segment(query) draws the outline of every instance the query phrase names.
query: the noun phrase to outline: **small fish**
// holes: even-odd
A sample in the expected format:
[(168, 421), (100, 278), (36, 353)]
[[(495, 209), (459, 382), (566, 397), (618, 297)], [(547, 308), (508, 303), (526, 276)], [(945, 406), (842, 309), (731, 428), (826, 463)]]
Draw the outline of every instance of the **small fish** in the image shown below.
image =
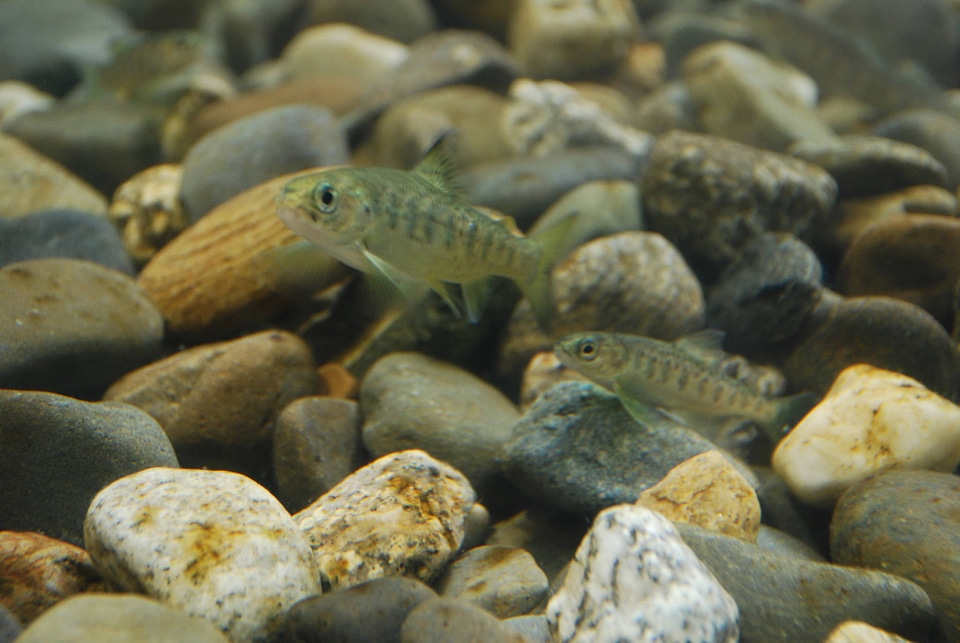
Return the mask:
[(289, 228), (338, 260), (361, 271), (383, 275), (412, 299), (422, 283), (436, 291), (458, 317), (462, 312), (447, 284), (460, 284), (466, 317), (477, 322), (486, 292), (486, 278), (495, 275), (513, 279), (530, 302), (539, 325), (549, 330), (555, 310), (550, 288), (550, 269), (557, 258), (569, 225), (557, 224), (535, 237), (523, 237), (510, 217), (499, 218), (465, 203), (454, 187), (454, 170), (446, 149), (446, 134), (436, 142), (422, 161), (411, 172), (381, 167), (354, 167), (334, 168), (294, 178), (285, 185), (276, 200), (278, 215)]
[(784, 398), (770, 398), (760, 394), (742, 382), (721, 372), (718, 359), (711, 359), (711, 355), (722, 356), (720, 345), (723, 335), (718, 331), (702, 331), (669, 343), (641, 336), (599, 332), (579, 333), (566, 336), (555, 345), (555, 353), (564, 364), (617, 394), (624, 406), (638, 422), (648, 425), (657, 419), (658, 407), (713, 420), (744, 418), (754, 421), (776, 443), (783, 435), (783, 427), (793, 424), (809, 410), (815, 398), (806, 393)]

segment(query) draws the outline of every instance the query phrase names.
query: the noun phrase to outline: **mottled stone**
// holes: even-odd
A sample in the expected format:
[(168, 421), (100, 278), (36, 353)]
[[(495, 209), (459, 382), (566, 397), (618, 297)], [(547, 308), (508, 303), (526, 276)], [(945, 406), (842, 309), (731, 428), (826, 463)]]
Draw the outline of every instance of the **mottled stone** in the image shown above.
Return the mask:
[(822, 643), (910, 643), (907, 640), (881, 629), (859, 621), (847, 621), (837, 626)]
[(547, 603), (546, 612), (553, 639), (561, 641), (591, 641), (606, 642), (632, 640), (736, 642), (739, 634), (737, 605), (680, 537), (671, 522), (656, 512), (639, 506), (621, 505), (606, 509), (597, 515), (590, 530), (581, 544), (561, 586)]
[(895, 574), (916, 582), (928, 593), (937, 611), (936, 641), (957, 640), (960, 635), (960, 565), (957, 560), (960, 543), (958, 520), (960, 513), (960, 479), (954, 474), (923, 471), (890, 471), (874, 477), (851, 487), (840, 499), (834, 512), (830, 530), (832, 558), (839, 564), (860, 566)]
[(927, 594), (916, 584), (893, 574), (810, 561), (768, 552), (754, 545), (681, 523), (677, 528), (685, 541), (738, 604), (740, 612), (740, 630), (743, 641), (822, 641), (834, 627), (847, 620), (860, 620), (914, 640), (925, 640), (935, 621), (933, 606)]
[(504, 472), (515, 485), (539, 505), (572, 512), (591, 514), (614, 504), (635, 502), (641, 493), (664, 478), (671, 468), (693, 456), (713, 448), (713, 444), (695, 432), (665, 418), (663, 423), (652, 427), (638, 424), (623, 408), (616, 396), (593, 384), (582, 382), (566, 382), (558, 385), (540, 397), (513, 428), (513, 438), (505, 447), (501, 459)]
[(85, 513), (93, 497), (102, 487), (123, 476), (153, 466), (178, 466), (172, 445), (159, 425), (145, 413), (128, 405), (113, 403), (88, 403), (54, 394), (38, 392), (0, 391), (0, 477), (4, 481), (0, 488), (0, 511), (4, 528), (22, 531), (38, 531), (74, 544), (82, 544), (82, 526)]
[(299, 32), (284, 48), (281, 59), (284, 70), (290, 79), (317, 77), (331, 75), (353, 75), (366, 82), (370, 82), (387, 73), (406, 60), (408, 53), (407, 46), (396, 40), (372, 33), (354, 25), (334, 22), (310, 27)]
[(451, 563), (433, 585), (441, 596), (466, 600), (490, 612), (500, 619), (527, 614), (545, 598), (549, 589), (547, 576), (537, 565), (531, 554), (523, 549), (492, 545), (471, 548)]
[(28, 624), (58, 602), (80, 592), (102, 589), (99, 577), (86, 551), (69, 543), (32, 532), (0, 531), (0, 604), (6, 608), (23, 624)]
[(318, 567), (325, 582), (335, 589), (349, 587), (374, 578), (394, 575), (405, 576), (428, 582), (433, 579), (457, 552), (464, 537), (464, 524), (476, 497), (466, 478), (456, 470), (418, 450), (407, 450), (385, 456), (358, 470), (308, 507), (295, 515), (294, 519), (310, 539)]
[(180, 185), (182, 177), (182, 166), (173, 164), (164, 164), (151, 167), (137, 174), (119, 186), (109, 207), (109, 218), (121, 232), (124, 245), (137, 264), (141, 266), (147, 263), (159, 249), (188, 227), (189, 222), (179, 198)]
[(367, 31), (402, 42), (412, 42), (436, 29), (436, 19), (431, 3), (426, 0), (395, 0), (389, 3), (377, 3), (369, 5), (358, 4), (349, 0), (306, 0), (306, 19), (309, 24), (338, 23), (349, 23), (354, 24)]
[(234, 340), (191, 348), (127, 374), (106, 390), (105, 399), (128, 403), (145, 411), (158, 420), (177, 451), (181, 464), (193, 467), (226, 468), (246, 473), (257, 479), (264, 479), (269, 466), (269, 446), (277, 417), (286, 405), (298, 398), (318, 393), (319, 385), (310, 348), (298, 336), (281, 331), (265, 331)]
[(234, 640), (269, 641), (279, 639), (285, 613), (296, 602), (320, 591), (320, 580), (307, 539), (275, 497), (248, 478), (233, 472), (173, 469), (158, 467), (121, 478), (101, 491), (90, 505), (84, 525), (84, 541), (97, 569), (104, 578), (119, 589), (143, 593), (185, 613), (207, 619)]
[(507, 626), (486, 611), (464, 600), (445, 598), (436, 598), (420, 604), (409, 614), (401, 629), (400, 643), (456, 643), (460, 641), (482, 641), (490, 643), (526, 643), (526, 639), (519, 633)]
[(305, 599), (292, 607), (285, 618), (284, 633), (286, 640), (302, 643), (323, 643), (331, 641), (356, 642), (368, 641), (381, 643), (399, 643), (401, 627), (405, 618), (416, 606), (436, 596), (435, 592), (420, 581), (400, 576), (373, 579), (348, 588)]
[(363, 379), (360, 394), (360, 407), (364, 417), (363, 442), (367, 450), (376, 457), (407, 448), (421, 449), (454, 467), (466, 476), (474, 488), (486, 495), (502, 484), (497, 458), (511, 434), (511, 429), (519, 418), (517, 408), (501, 392), (472, 374), (450, 364), (416, 353), (392, 353), (377, 361)]
[[(960, 184), (960, 120), (954, 117), (935, 110), (920, 108), (899, 112), (877, 124), (872, 131), (875, 135), (917, 146), (926, 150), (943, 165), (946, 171), (946, 187), (955, 192)], [(925, 38), (918, 38), (922, 42)]]
[(285, 406), (277, 417), (273, 431), (273, 468), (277, 489), (277, 496), (291, 512), (299, 511), (332, 488), (365, 462), (361, 439), (361, 422), (357, 402), (329, 397), (302, 397)]
[(677, 245), (691, 263), (714, 268), (729, 264), (742, 256), (744, 246), (765, 231), (783, 231), (801, 235), (824, 221), (830, 213), (836, 194), (836, 183), (824, 170), (812, 164), (773, 152), (769, 152), (717, 137), (689, 133), (676, 130), (659, 137), (651, 155), (649, 165), (641, 180), (645, 216), (650, 229), (660, 233)]
[(28, 627), (17, 641), (24, 643), (48, 643), (52, 641), (98, 641), (104, 643), (181, 643), (186, 640), (195, 643), (226, 643), (230, 640), (211, 623), (137, 594), (98, 594), (94, 593), (71, 597), (53, 608)]

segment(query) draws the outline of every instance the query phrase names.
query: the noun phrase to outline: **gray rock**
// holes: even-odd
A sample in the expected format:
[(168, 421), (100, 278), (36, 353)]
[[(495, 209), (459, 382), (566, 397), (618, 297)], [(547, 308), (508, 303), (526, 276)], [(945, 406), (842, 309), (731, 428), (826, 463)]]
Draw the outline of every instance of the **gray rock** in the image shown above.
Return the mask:
[(960, 636), (960, 534), (957, 527), (960, 514), (960, 479), (956, 475), (929, 471), (890, 471), (852, 486), (843, 494), (835, 509), (830, 529), (832, 558), (839, 564), (877, 569), (912, 580), (922, 587), (930, 597), (937, 612), (936, 641), (957, 640)]
[(668, 79), (680, 78), (683, 63), (689, 54), (703, 45), (720, 41), (725, 41), (749, 46), (754, 42), (749, 30), (737, 22), (720, 16), (680, 8), (676, 10), (659, 11), (651, 20), (643, 22), (645, 29), (649, 31), (653, 40), (662, 44), (665, 61), (665, 74)]
[(179, 643), (186, 640), (195, 643), (226, 643), (229, 639), (213, 625), (202, 619), (194, 617), (137, 594), (85, 594), (69, 598), (48, 611), (30, 625), (17, 640), (23, 643), (33, 643), (97, 641), (104, 643)]
[(160, 356), (164, 321), (139, 286), (128, 276), (94, 263), (70, 259), (47, 258), (10, 264), (0, 269), (0, 289), (4, 300), (0, 310), (0, 387), (51, 391), (80, 397), (99, 398), (109, 384), (123, 374)]
[(757, 538), (756, 545), (761, 548), (777, 554), (791, 556), (816, 562), (828, 562), (826, 558), (806, 543), (778, 529), (765, 525), (761, 525)]
[(0, 218), (0, 266), (24, 260), (49, 257), (58, 257), (88, 260), (130, 275), (135, 275), (133, 263), (116, 228), (105, 218), (90, 213), (73, 210), (47, 210), (12, 219)]
[(648, 95), (641, 98), (637, 102), (633, 122), (636, 127), (656, 135), (675, 129), (695, 132), (701, 130), (689, 90), (683, 82), (675, 81), (663, 85)]
[(436, 593), (426, 585), (414, 579), (394, 576), (374, 579), (348, 588), (305, 599), (292, 607), (285, 618), (284, 631), (284, 640), (299, 643), (325, 643), (333, 640), (342, 643), (364, 643), (368, 642), (399, 643), (401, 626), (411, 610), (423, 602), (436, 597)]
[(946, 185), (948, 189), (955, 192), (960, 184), (960, 120), (932, 109), (919, 108), (905, 111), (895, 114), (877, 124), (871, 132), (875, 135), (913, 145), (924, 149), (943, 165), (946, 171)]
[(913, 640), (925, 640), (935, 620), (933, 607), (927, 594), (916, 584), (898, 576), (871, 570), (862, 570), (775, 554), (740, 540), (712, 533), (693, 526), (678, 524), (678, 529), (684, 540), (736, 601), (740, 609), (741, 640), (745, 642), (820, 642), (839, 624), (847, 620), (860, 620)]
[(531, 508), (493, 525), (492, 532), (486, 540), (486, 544), (522, 548), (530, 553), (552, 582), (573, 557), (578, 546), (585, 534), (587, 526), (581, 518), (568, 514), (535, 508)]
[(347, 163), (349, 157), (345, 134), (332, 113), (327, 108), (305, 105), (291, 105), (271, 109), (237, 120), (210, 133), (195, 144), (184, 158), (180, 195), (189, 218), (196, 220), (231, 197), (251, 187), (281, 175), (314, 167)]
[(386, 3), (360, 4), (349, 0), (306, 0), (306, 19), (309, 24), (319, 24), (340, 22), (357, 25), (367, 31), (406, 43), (410, 43), (436, 29), (437, 20), (431, 3), (426, 0), (396, 0)]
[(505, 625), (494, 616), (464, 600), (441, 598), (435, 598), (422, 603), (412, 610), (401, 627), (400, 643), (459, 643), (463, 641), (482, 641), (486, 643), (525, 643), (526, 639), (519, 632)]
[(537, 565), (530, 553), (520, 548), (486, 545), (470, 549), (449, 564), (444, 572), (434, 585), (440, 596), (466, 600), (490, 612), (501, 619), (530, 613), (547, 595), (549, 587), (546, 575)]
[(514, 427), (512, 440), (507, 443), (501, 457), (504, 472), (515, 485), (540, 505), (571, 512), (591, 514), (611, 505), (636, 501), (642, 491), (660, 481), (674, 466), (695, 455), (714, 448), (713, 444), (695, 432), (667, 419), (655, 427), (641, 426), (627, 413), (616, 396), (593, 384), (581, 382), (560, 383), (541, 396)]
[(102, 487), (125, 475), (154, 466), (178, 467), (172, 444), (159, 426), (150, 416), (129, 405), (110, 402), (89, 403), (49, 393), (35, 392), (1, 391), (0, 396), (0, 475), (5, 482), (0, 487), (0, 515), (4, 516), (4, 529), (39, 532), (79, 545), (83, 543), (82, 526), (88, 505)]
[(541, 614), (533, 614), (508, 618), (501, 621), (502, 624), (512, 629), (526, 637), (528, 643), (550, 643), (551, 641), (549, 626), (545, 615)]
[(13, 643), (22, 632), (22, 628), (20, 623), (16, 618), (4, 605), (0, 604), (0, 643)]

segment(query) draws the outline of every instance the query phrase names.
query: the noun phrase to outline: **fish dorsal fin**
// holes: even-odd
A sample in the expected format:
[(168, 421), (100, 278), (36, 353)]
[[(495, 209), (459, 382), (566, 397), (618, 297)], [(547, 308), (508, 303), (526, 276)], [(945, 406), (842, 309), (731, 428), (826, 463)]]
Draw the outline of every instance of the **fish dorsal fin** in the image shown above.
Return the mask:
[(517, 225), (515, 220), (512, 216), (506, 215), (494, 209), (483, 206), (474, 206), (474, 210), (479, 212), (486, 216), (492, 221), (506, 229), (510, 233), (515, 236), (521, 237), (525, 236)]
[(704, 362), (713, 363), (718, 363), (726, 356), (721, 345), (726, 333), (717, 329), (704, 329), (679, 338), (673, 341), (674, 345)]
[(459, 193), (457, 185), (457, 166), (453, 159), (451, 152), (456, 136), (456, 130), (446, 130), (434, 143), (427, 152), (423, 159), (411, 170), (439, 190), (452, 196)]

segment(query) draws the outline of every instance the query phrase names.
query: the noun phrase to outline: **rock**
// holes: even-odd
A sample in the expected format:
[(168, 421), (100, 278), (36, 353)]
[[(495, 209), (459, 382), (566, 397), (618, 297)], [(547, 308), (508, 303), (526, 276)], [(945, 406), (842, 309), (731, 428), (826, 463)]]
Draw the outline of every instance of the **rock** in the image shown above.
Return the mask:
[[(645, 19), (644, 25), (652, 40), (661, 44), (664, 69), (661, 73), (668, 79), (675, 79), (681, 76), (685, 60), (698, 48), (708, 46), (721, 41), (726, 41), (734, 44), (752, 46), (754, 44), (751, 32), (743, 25), (726, 17), (700, 11), (691, 11), (684, 7), (674, 11), (668, 11), (666, 6), (653, 8), (654, 15), (646, 16), (641, 13), (641, 17)], [(796, 86), (790, 86), (790, 93), (794, 93)]]
[(859, 621), (846, 621), (835, 628), (822, 643), (909, 643), (907, 640), (893, 634)]
[(713, 444), (695, 432), (668, 419), (654, 427), (639, 425), (623, 408), (616, 396), (595, 385), (584, 382), (567, 382), (559, 384), (540, 397), (513, 428), (513, 439), (505, 445), (501, 460), (504, 472), (513, 484), (540, 506), (578, 513), (592, 514), (614, 504), (635, 502), (642, 492), (662, 480), (673, 467), (693, 456), (713, 448)]
[(820, 119), (814, 109), (816, 91), (808, 89), (814, 82), (801, 73), (776, 64), (759, 52), (746, 46), (725, 40), (701, 46), (684, 60), (682, 77), (688, 88), (700, 121), (709, 134), (726, 137), (751, 146), (783, 152), (797, 140), (829, 142), (834, 136), (832, 130)]
[(435, 598), (422, 603), (412, 610), (403, 623), (400, 639), (401, 643), (455, 643), (459, 641), (482, 641), (492, 643), (525, 643), (526, 639), (522, 635), (506, 625), (484, 610), (463, 600), (444, 598)]
[(586, 77), (610, 69), (625, 59), (630, 44), (639, 28), (639, 22), (632, 3), (624, 0), (602, 0), (598, 3), (579, 0), (558, 5), (547, 0), (520, 0), (516, 5), (507, 25), (507, 41), (525, 74), (535, 78), (555, 78), (561, 80)]
[(0, 218), (0, 266), (32, 259), (55, 257), (87, 260), (130, 275), (134, 274), (133, 264), (116, 230), (106, 218), (81, 211), (67, 210), (46, 210), (11, 219)]
[(928, 593), (938, 616), (934, 641), (956, 640), (960, 635), (960, 566), (957, 561), (958, 541), (957, 524), (960, 506), (960, 482), (955, 474), (924, 471), (889, 471), (850, 487), (839, 499), (830, 528), (831, 556), (840, 564), (879, 569), (914, 581)]
[(36, 531), (76, 544), (82, 544), (82, 524), (88, 505), (101, 488), (119, 478), (145, 468), (159, 466), (178, 467), (172, 445), (158, 424), (146, 414), (131, 406), (112, 402), (88, 403), (54, 394), (38, 392), (0, 391), (0, 469), (4, 482), (0, 487), (0, 515), (4, 515), (4, 528), (19, 531)]
[(233, 472), (155, 468), (122, 478), (101, 490), (91, 504), (84, 523), (84, 541), (97, 569), (105, 579), (121, 590), (141, 592), (185, 613), (207, 619), (234, 640), (277, 640), (282, 629), (285, 612), (297, 601), (320, 592), (320, 582), (307, 539), (274, 496), (248, 478)]
[(537, 565), (530, 553), (522, 549), (509, 547), (488, 545), (469, 549), (450, 564), (434, 585), (442, 597), (466, 600), (490, 612), (499, 619), (528, 614), (546, 597), (549, 588), (547, 576)]
[(677, 528), (686, 543), (737, 603), (740, 611), (740, 630), (743, 641), (822, 641), (834, 627), (847, 620), (860, 620), (914, 640), (925, 640), (936, 619), (930, 599), (918, 585), (893, 574), (810, 561), (768, 552), (741, 540), (715, 534), (693, 526), (680, 524)]
[(94, 594), (76, 595), (57, 605), (28, 627), (17, 641), (24, 643), (47, 643), (51, 641), (100, 641), (114, 643), (178, 643), (184, 641), (195, 643), (226, 643), (229, 639), (212, 624), (137, 594)]
[(837, 271), (836, 278), (838, 292), (848, 296), (880, 295), (908, 301), (924, 309), (947, 327), (952, 319), (954, 289), (960, 276), (960, 219), (945, 216), (917, 214), (892, 218), (875, 223), (855, 238), (849, 246)]
[(574, 250), (579, 246), (594, 239), (615, 234), (642, 230), (643, 224), (639, 193), (635, 181), (615, 180), (598, 180), (585, 183), (572, 189), (557, 200), (540, 216), (527, 233), (533, 235), (573, 217), (577, 220), (570, 225), (563, 247)]
[(795, 557), (816, 562), (828, 562), (826, 558), (808, 544), (778, 529), (762, 524), (757, 535), (756, 545), (772, 553)]
[(789, 154), (824, 168), (836, 181), (840, 196), (844, 198), (864, 196), (919, 185), (946, 186), (946, 168), (928, 152), (916, 146), (880, 137), (847, 135), (828, 140), (801, 140), (790, 147)]
[(534, 507), (520, 512), (509, 518), (493, 525), (492, 532), (486, 540), (486, 545), (519, 548), (529, 552), (534, 558), (537, 564), (552, 582), (573, 557), (586, 531), (587, 525), (578, 517), (567, 514)]
[(99, 192), (57, 162), (37, 152), (14, 137), (0, 133), (0, 204), (0, 217), (13, 217), (41, 210), (70, 209), (101, 215), (107, 211), (107, 201)]
[(761, 150), (716, 137), (673, 131), (659, 137), (651, 155), (649, 165), (641, 180), (645, 217), (651, 230), (662, 234), (677, 246), (687, 259), (697, 267), (716, 268), (730, 264), (740, 258), (746, 245), (765, 231), (783, 231), (800, 235), (821, 224), (830, 213), (836, 193), (836, 184), (828, 174), (814, 165), (787, 156)]
[(359, 469), (293, 518), (310, 539), (322, 579), (334, 589), (350, 587), (371, 579), (386, 576), (404, 576), (427, 582), (433, 579), (457, 552), (463, 539), (466, 518), (475, 500), (475, 493), (466, 478), (456, 470), (418, 450), (409, 450), (387, 455)]
[(51, 95), (38, 89), (27, 83), (15, 80), (2, 80), (0, 84), (0, 130), (4, 124), (13, 120), (23, 114), (35, 111), (40, 111), (50, 108), (55, 102), (55, 98)]
[(318, 377), (320, 378), (322, 395), (345, 400), (357, 400), (359, 393), (359, 380), (348, 371), (342, 364), (335, 362), (328, 362), (319, 366), (317, 370)]
[[(80, 592), (102, 590), (103, 586), (87, 552), (76, 546), (33, 532), (0, 531), (0, 576), (3, 580), (4, 589), (0, 598), (0, 604), (4, 607), (23, 624), (28, 624), (58, 602)], [(5, 641), (1, 635), (0, 641)]]
[(799, 331), (819, 300), (823, 289), (823, 269), (817, 256), (811, 248), (791, 235), (766, 232), (744, 246), (742, 258), (722, 273), (718, 282), (708, 293), (706, 308), (706, 326), (725, 330), (726, 334), (724, 344), (729, 351), (751, 354), (766, 346), (790, 339)]
[(685, 84), (679, 81), (667, 82), (648, 95), (638, 100), (633, 119), (634, 126), (653, 134), (659, 135), (674, 129), (696, 132), (701, 129), (689, 90)]
[(119, 186), (110, 205), (108, 214), (111, 221), (121, 232), (124, 245), (137, 264), (142, 267), (167, 243), (188, 227), (189, 222), (178, 196), (182, 177), (182, 166), (173, 164), (163, 164), (146, 169)]
[(421, 582), (410, 578), (395, 576), (373, 579), (348, 588), (305, 599), (293, 606), (286, 616), (284, 630), (285, 640), (296, 641), (303, 643), (323, 643), (329, 641), (375, 641), (385, 643), (398, 643), (400, 639), (400, 629), (409, 612), (422, 603), (436, 597), (436, 593)]
[(954, 193), (960, 184), (960, 153), (955, 146), (960, 145), (960, 120), (954, 117), (932, 109), (917, 108), (896, 113), (876, 125), (872, 131), (874, 135), (917, 146), (926, 150), (943, 165), (946, 171), (946, 187)]
[(273, 430), (273, 470), (276, 480), (277, 496), (291, 512), (299, 511), (328, 491), (365, 462), (361, 438), (361, 421), (357, 402), (327, 397), (302, 397), (288, 404), (277, 416)]
[(184, 158), (180, 197), (190, 220), (195, 221), (237, 194), (281, 175), (322, 166), (344, 164), (349, 158), (345, 135), (329, 110), (315, 106), (293, 105), (271, 109), (243, 118), (210, 133), (194, 145)]
[(739, 634), (737, 605), (680, 537), (671, 522), (654, 511), (638, 506), (622, 505), (606, 509), (597, 515), (560, 587), (547, 604), (546, 613), (553, 640), (566, 641), (590, 640), (595, 641), (651, 640), (670, 641), (737, 641)]
[(318, 394), (319, 385), (310, 348), (298, 336), (281, 331), (265, 331), (230, 341), (193, 347), (127, 374), (106, 390), (105, 399), (128, 403), (146, 411), (160, 423), (177, 452), (181, 463), (190, 467), (227, 468), (245, 473), (256, 479), (265, 479), (269, 465), (269, 446), (277, 417), (286, 405), (301, 397)]
[(542, 614), (532, 614), (530, 615), (514, 617), (502, 620), (501, 623), (524, 636), (527, 643), (550, 643), (551, 641), (549, 626), (546, 617)]
[(404, 62), (408, 56), (408, 47), (397, 40), (381, 36), (351, 24), (332, 22), (307, 28), (299, 32), (284, 48), (281, 58), (284, 70), (293, 79), (330, 76), (355, 76), (366, 82), (372, 82)]
[(699, 454), (677, 465), (659, 482), (641, 493), (636, 504), (658, 512), (672, 521), (694, 524), (711, 531), (750, 542), (756, 541), (760, 525), (761, 511), (759, 500), (751, 483), (719, 452), (714, 450)]
[(372, 33), (406, 43), (412, 42), (436, 29), (436, 19), (431, 3), (424, 0), (404, 0), (387, 4), (359, 5), (348, 0), (308, 0), (306, 7), (308, 24), (337, 23), (350, 23)]
[(516, 406), (499, 391), (472, 374), (444, 362), (413, 352), (390, 354), (376, 362), (363, 379), (360, 394), (360, 407), (364, 417), (363, 444), (375, 458), (407, 448), (421, 449), (463, 473), (474, 487), (486, 497), (497, 498), (490, 493), (503, 486), (497, 459), (519, 417)]
[(0, 643), (13, 643), (22, 632), (22, 627), (18, 620), (10, 612), (7, 608), (0, 604)]

